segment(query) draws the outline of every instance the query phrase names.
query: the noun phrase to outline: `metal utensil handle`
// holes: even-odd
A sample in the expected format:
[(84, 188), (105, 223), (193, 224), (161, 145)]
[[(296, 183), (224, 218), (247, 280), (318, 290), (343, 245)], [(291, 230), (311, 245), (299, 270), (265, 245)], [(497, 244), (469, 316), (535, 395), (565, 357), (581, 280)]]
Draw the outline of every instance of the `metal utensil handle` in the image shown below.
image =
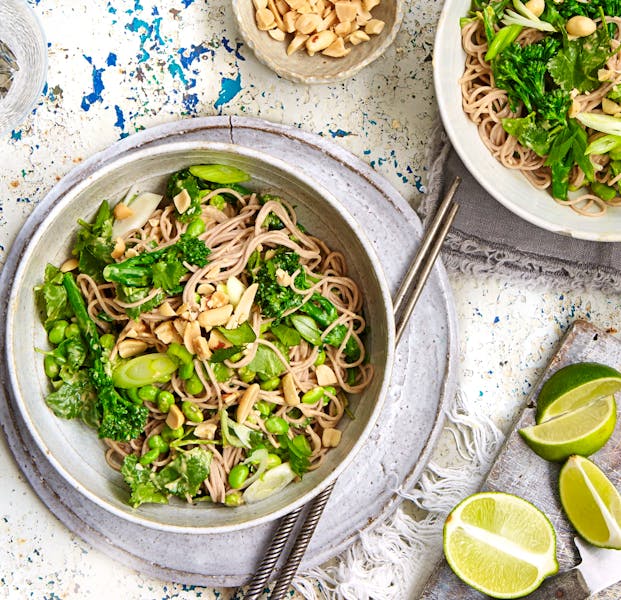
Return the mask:
[(301, 507), (289, 513), (281, 519), (277, 530), (244, 596), (244, 600), (257, 600), (263, 592), (266, 584), (287, 542), (292, 529), (295, 525), (303, 507)]
[(454, 180), (438, 208), (431, 222), (422, 239), (416, 254), (395, 296), (393, 303), (395, 319), (402, 308), (403, 302), (414, 281), (418, 274), (423, 262), (427, 258), (427, 254), (445, 220), (447, 213), (451, 207), (454, 196), (461, 182), (461, 178), (457, 176)]
[(316, 497), (312, 502), (311, 507), (303, 523), (294, 545), (290, 553), (286, 564), (283, 569), (270, 597), (271, 600), (282, 600), (288, 591), (291, 582), (297, 570), (327, 503), (336, 484), (336, 479)]
[[(400, 341), (410, 316), (441, 248), (443, 242), (458, 210), (458, 205), (452, 201), (461, 180), (456, 177), (437, 211), (431, 224), (425, 233), (418, 250), (395, 297), (393, 305), (397, 322), (396, 333), (396, 344)], [(294, 576), (336, 483), (335, 480), (313, 500), (309, 511), (298, 533), (297, 538), (270, 598), (274, 600), (281, 600), (285, 595)], [(287, 538), (302, 509), (297, 509), (282, 519), (278, 529), (251, 583), (244, 600), (256, 600), (261, 593), (287, 542)], [(403, 307), (403, 302), (412, 283), (416, 286), (411, 291), (411, 296)]]

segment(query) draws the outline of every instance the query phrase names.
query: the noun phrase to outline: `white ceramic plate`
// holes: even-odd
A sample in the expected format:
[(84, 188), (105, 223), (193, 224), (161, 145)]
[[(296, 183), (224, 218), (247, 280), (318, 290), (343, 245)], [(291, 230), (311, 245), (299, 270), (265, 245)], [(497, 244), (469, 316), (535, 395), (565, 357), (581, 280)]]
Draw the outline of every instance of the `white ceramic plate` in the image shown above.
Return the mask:
[(451, 142), (467, 169), (490, 194), (505, 207), (524, 219), (542, 228), (558, 233), (581, 239), (610, 242), (621, 241), (621, 208), (609, 208), (605, 216), (599, 218), (582, 216), (554, 201), (548, 192), (535, 189), (519, 171), (507, 169), (495, 159), (481, 141), (476, 128), (463, 111), (461, 92), (458, 82), (464, 70), (465, 54), (462, 49), (459, 19), (467, 13), (471, 4), (470, 0), (446, 0), (437, 26), (433, 63), (434, 85), (441, 118)]

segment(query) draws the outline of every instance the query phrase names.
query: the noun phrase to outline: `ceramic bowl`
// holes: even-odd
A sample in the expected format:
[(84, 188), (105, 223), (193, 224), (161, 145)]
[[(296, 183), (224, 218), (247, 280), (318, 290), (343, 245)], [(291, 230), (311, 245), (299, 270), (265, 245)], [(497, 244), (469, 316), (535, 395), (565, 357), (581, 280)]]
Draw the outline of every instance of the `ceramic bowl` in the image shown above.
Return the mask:
[(47, 68), (47, 47), (43, 30), (35, 13), (24, 0), (3, 0), (0, 4), (0, 39), (10, 50), (18, 67), (17, 71), (11, 68), (12, 82), (6, 95), (0, 99), (0, 136), (18, 126), (32, 109), (41, 94), (46, 80)]
[(527, 221), (543, 229), (581, 239), (610, 242), (621, 241), (621, 207), (609, 208), (604, 216), (595, 218), (583, 216), (556, 202), (548, 191), (535, 189), (519, 171), (506, 168), (495, 159), (480, 139), (476, 126), (466, 115), (462, 109), (462, 98), (459, 80), (464, 71), (465, 55), (462, 48), (459, 19), (467, 14), (471, 4), (470, 0), (446, 0), (438, 24), (435, 41), (433, 63), (434, 86), (440, 113), (446, 131), (453, 146), (468, 170), (486, 190), (490, 194), (505, 207)]
[[(202, 142), (175, 142), (127, 153), (104, 167), (94, 167), (87, 177), (67, 187), (67, 193), (49, 211), (23, 252), (10, 292), (5, 328), (8, 381), (13, 400), (39, 447), (59, 473), (84, 496), (113, 513), (135, 523), (166, 531), (214, 533), (236, 530), (273, 519), (305, 503), (337, 478), (364, 443), (380, 412), (389, 381), (394, 349), (394, 325), (389, 290), (375, 253), (354, 219), (330, 193), (288, 164), (251, 149), (229, 144)], [(43, 401), (49, 390), (41, 355), (35, 348), (47, 348), (46, 337), (35, 306), (33, 287), (42, 281), (46, 263), (60, 264), (70, 256), (78, 219), (91, 219), (103, 198), (113, 203), (122, 198), (133, 183), (139, 183), (142, 189), (163, 193), (167, 176), (174, 171), (199, 163), (218, 163), (236, 166), (251, 174), (250, 187), (258, 190), (269, 189), (291, 200), (301, 220), (310, 231), (319, 234), (330, 246), (345, 252), (349, 273), (359, 283), (365, 294), (364, 312), (369, 324), (367, 347), (376, 370), (372, 383), (362, 394), (350, 399), (356, 419), (342, 421), (343, 438), (339, 446), (329, 452), (322, 466), (280, 493), (254, 504), (233, 508), (198, 503), (191, 505), (173, 499), (169, 505), (144, 505), (134, 510), (127, 504), (128, 491), (120, 475), (109, 467), (104, 458), (104, 448), (95, 431), (76, 421), (56, 418)]]
[(319, 53), (311, 56), (302, 48), (290, 56), (285, 52), (291, 35), (287, 34), (287, 41), (276, 41), (266, 32), (258, 29), (255, 16), (256, 9), (252, 0), (232, 0), (233, 10), (241, 33), (248, 46), (253, 50), (257, 59), (285, 79), (304, 84), (318, 84), (336, 82), (351, 77), (367, 65), (379, 58), (395, 39), (403, 18), (403, 0), (384, 0), (371, 11), (374, 18), (384, 21), (385, 25), (380, 34), (371, 36), (370, 41), (354, 46), (347, 56), (340, 58), (330, 58)]

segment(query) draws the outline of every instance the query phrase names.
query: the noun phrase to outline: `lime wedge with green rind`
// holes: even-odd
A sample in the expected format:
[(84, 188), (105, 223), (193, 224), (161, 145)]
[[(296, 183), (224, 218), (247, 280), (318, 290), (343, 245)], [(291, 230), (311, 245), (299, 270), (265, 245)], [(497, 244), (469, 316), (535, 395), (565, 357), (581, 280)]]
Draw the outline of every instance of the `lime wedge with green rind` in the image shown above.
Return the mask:
[(537, 400), (537, 410), (536, 419), (537, 423), (542, 423), (589, 403), (598, 398), (613, 394), (621, 390), (621, 373), (613, 368), (599, 363), (589, 362), (584, 362), (569, 365), (558, 370), (545, 382), (540, 391)]
[(556, 536), (551, 522), (538, 508), (520, 497), (500, 492), (481, 492), (468, 497), (455, 507), (446, 520), (444, 527), (444, 552), (448, 563), (459, 578), (477, 590), (495, 598), (519, 598), (532, 592), (540, 585), (544, 578), (558, 571), (556, 556)]
[(538, 455), (547, 460), (554, 461), (561, 461), (573, 454), (588, 456), (600, 449), (610, 437), (614, 429), (616, 421), (616, 404), (613, 396), (608, 396), (593, 401), (581, 407), (539, 424), (524, 428), (518, 431), (526, 442)]
[(575, 455), (570, 457), (561, 470), (559, 477), (559, 489), (561, 502), (568, 518), (580, 536), (593, 545), (608, 548), (621, 549), (621, 495), (611, 482), (598, 466), (586, 458)]

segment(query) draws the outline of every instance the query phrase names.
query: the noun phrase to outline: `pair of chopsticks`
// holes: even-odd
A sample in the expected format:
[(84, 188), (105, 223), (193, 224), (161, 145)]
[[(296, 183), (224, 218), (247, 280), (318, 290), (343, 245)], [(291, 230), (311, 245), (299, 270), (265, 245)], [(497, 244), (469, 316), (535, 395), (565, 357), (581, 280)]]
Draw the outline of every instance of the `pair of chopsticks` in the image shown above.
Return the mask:
[[(396, 326), (396, 345), (400, 341), (415, 305), (418, 300), (456, 214), (459, 206), (453, 199), (461, 180), (456, 177), (437, 210), (430, 225), (424, 235), (415, 257), (408, 270), (393, 301), (393, 307)], [(270, 600), (280, 600), (285, 596), (336, 483), (335, 480), (313, 500), (295, 539), (284, 566), (270, 596)], [(284, 549), (304, 507), (300, 507), (283, 517), (275, 534), (244, 596), (244, 600), (257, 600), (261, 595), (270, 576)]]

